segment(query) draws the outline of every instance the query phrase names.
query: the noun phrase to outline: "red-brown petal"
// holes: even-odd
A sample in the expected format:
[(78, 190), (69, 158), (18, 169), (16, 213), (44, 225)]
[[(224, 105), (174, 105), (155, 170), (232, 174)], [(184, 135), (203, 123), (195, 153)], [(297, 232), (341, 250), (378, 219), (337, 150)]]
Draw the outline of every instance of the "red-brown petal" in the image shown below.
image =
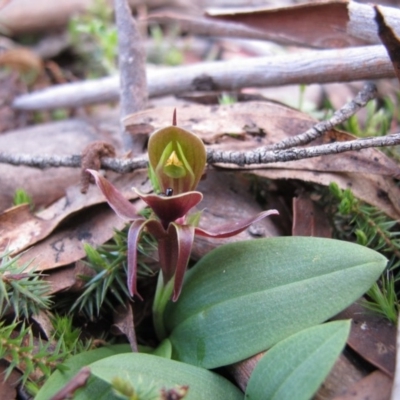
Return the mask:
[(133, 220), (139, 218), (135, 208), (118, 190), (106, 179), (96, 171), (88, 169), (87, 170), (95, 179), (97, 185), (106, 198), (107, 202), (117, 215), (123, 219), (129, 220)]
[(137, 291), (137, 248), (141, 233), (146, 224), (150, 220), (140, 219), (136, 219), (132, 224), (129, 229), (128, 233), (127, 242), (128, 247), (127, 250), (127, 285), (129, 292), (131, 296), (137, 296), (140, 300), (144, 300), (141, 296)]
[(137, 192), (143, 201), (150, 206), (150, 207), (162, 222), (166, 225), (171, 222), (173, 222), (187, 214), (189, 210), (198, 204), (202, 200), (203, 196), (200, 192), (193, 191), (180, 194), (175, 196), (165, 197), (153, 194), (148, 195)]
[(194, 227), (189, 225), (170, 224), (168, 231), (175, 229), (177, 237), (178, 247), (178, 251), (175, 269), (174, 284), (174, 291), (172, 301), (177, 301), (182, 289), (183, 281), (187, 266), (189, 260), (194, 239)]

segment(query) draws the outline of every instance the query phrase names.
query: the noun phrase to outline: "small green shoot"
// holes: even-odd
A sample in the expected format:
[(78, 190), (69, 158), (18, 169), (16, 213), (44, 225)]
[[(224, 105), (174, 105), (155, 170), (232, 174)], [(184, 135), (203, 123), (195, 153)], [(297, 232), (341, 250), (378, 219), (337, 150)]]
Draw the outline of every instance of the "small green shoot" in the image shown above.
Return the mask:
[(6, 359), (10, 363), (6, 370), (5, 379), (9, 376), (14, 368), (18, 368), (22, 373), (21, 381), (30, 392), (34, 394), (38, 391), (39, 387), (51, 374), (70, 353), (65, 347), (62, 339), (55, 342), (51, 339), (48, 341), (40, 340), (36, 340), (33, 335), (31, 327), (19, 323), (15, 321), (10, 324), (6, 325), (2, 321), (0, 324), (0, 359)]
[(19, 188), (20, 189), (16, 189), (13, 200), (13, 205), (16, 206), (24, 204), (29, 204), (32, 208), (33, 206), (33, 201), (31, 196), (23, 189)]
[(375, 283), (367, 293), (368, 299), (363, 301), (363, 305), (370, 310), (374, 312), (382, 315), (395, 325), (397, 324), (398, 316), (400, 309), (400, 303), (397, 297), (395, 287), (395, 282), (394, 278), (390, 272), (386, 272), (386, 278), (383, 274), (379, 282)]
[[(93, 270), (93, 276), (80, 276), (86, 283), (84, 292), (75, 301), (72, 305), (70, 311), (73, 312), (77, 310), (82, 312), (92, 320), (106, 310), (114, 309), (117, 304), (124, 305), (126, 300), (130, 296), (126, 286), (126, 251), (127, 229), (120, 231), (116, 231), (112, 240), (96, 249), (88, 244), (84, 245), (87, 258), (86, 264)], [(147, 234), (143, 234), (140, 242), (138, 248), (140, 254), (138, 262), (138, 272), (139, 276), (152, 276), (153, 272), (146, 264), (145, 260), (152, 256), (155, 249), (155, 245), (153, 239)]]
[(365, 108), (367, 113), (364, 126), (361, 126), (358, 115), (351, 116), (343, 125), (347, 131), (359, 137), (383, 136), (389, 131), (391, 122), (394, 114), (394, 106), (392, 102), (389, 98), (385, 98), (385, 107), (379, 107), (377, 100), (373, 100), (368, 103)]
[(86, 14), (82, 14), (71, 19), (68, 29), (72, 44), (75, 46), (77, 52), (81, 54), (85, 63), (85, 67), (91, 70), (90, 74), (96, 77), (116, 72), (116, 59), (118, 48), (118, 37), (116, 28), (113, 19), (113, 10), (105, 0), (96, 0), (94, 7)]
[(174, 44), (179, 36), (180, 32), (178, 27), (173, 27), (165, 34), (159, 25), (152, 25), (150, 28), (150, 35), (153, 40), (154, 47), (148, 50), (148, 61), (151, 63), (159, 65), (159, 64), (163, 65), (174, 66), (180, 65), (183, 63), (184, 59), (182, 51)]
[(231, 105), (237, 103), (237, 97), (232, 94), (228, 94), (230, 93), (223, 92), (219, 98), (219, 104), (222, 105)]
[(338, 202), (335, 218), (335, 224), (338, 231), (343, 238), (349, 240), (355, 238), (357, 243), (381, 252), (390, 257), (395, 256), (395, 259), (391, 263), (391, 269), (395, 269), (400, 266), (400, 232), (397, 231), (397, 222), (389, 218), (381, 211), (374, 207), (364, 203), (356, 198), (350, 189), (341, 190), (336, 183), (331, 183), (329, 187), (331, 193)]
[(330, 192), (338, 203), (334, 212), (334, 221), (336, 230), (339, 238), (350, 240), (355, 240), (358, 244), (369, 247), (386, 255), (390, 259), (388, 267), (394, 274), (382, 275), (380, 282), (375, 284), (367, 293), (369, 299), (366, 303), (368, 308), (386, 316), (387, 319), (393, 322), (397, 320), (397, 315), (399, 310), (399, 302), (397, 298), (395, 287), (395, 282), (400, 278), (400, 274), (397, 271), (400, 266), (400, 234), (397, 221), (392, 220), (377, 208), (364, 203), (355, 197), (350, 189), (341, 190), (336, 183), (331, 183), (329, 188)]
[(54, 339), (63, 341), (63, 346), (66, 350), (71, 355), (77, 354), (87, 350), (91, 347), (92, 341), (90, 340), (83, 342), (81, 339), (82, 330), (73, 326), (73, 321), (72, 316), (60, 315), (55, 314), (51, 317), (51, 321), (53, 325), (54, 329)]
[(307, 86), (304, 84), (300, 84), (299, 87), (299, 101), (298, 108), (299, 110), (303, 110), (305, 97), (305, 94)]

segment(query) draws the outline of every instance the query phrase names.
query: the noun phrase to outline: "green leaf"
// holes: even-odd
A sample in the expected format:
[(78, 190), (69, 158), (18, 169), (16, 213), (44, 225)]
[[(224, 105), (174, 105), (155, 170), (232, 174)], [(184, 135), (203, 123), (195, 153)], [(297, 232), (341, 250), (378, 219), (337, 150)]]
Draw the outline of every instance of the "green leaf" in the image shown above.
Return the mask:
[(171, 343), (168, 339), (164, 339), (157, 348), (153, 350), (151, 354), (157, 356), (169, 359), (171, 359), (172, 355), (172, 347)]
[(242, 360), (271, 347), (276, 343), (301, 330), (323, 322), (347, 307), (369, 289), (385, 268), (387, 261), (385, 257), (370, 249), (351, 243), (328, 239), (301, 237), (282, 237), (278, 238), (261, 239), (225, 245), (214, 250), (200, 260), (194, 268), (187, 273), (181, 296), (177, 302), (168, 304), (165, 315), (165, 323), (173, 349), (173, 358), (207, 368), (214, 368)]
[[(81, 353), (68, 359), (63, 365), (63, 370), (58, 370), (53, 373), (35, 397), (35, 400), (48, 400), (56, 393), (74, 376), (75, 376), (82, 367), (101, 359), (107, 357), (117, 354), (131, 352), (131, 349), (129, 345), (113, 345)], [(109, 385), (104, 383), (100, 384), (99, 382), (98, 386), (108, 387)], [(97, 399), (99, 397), (91, 397)]]
[(135, 353), (121, 354), (109, 357), (96, 362), (90, 365), (92, 374), (102, 380), (110, 383), (117, 377), (121, 378), (128, 382), (137, 390), (155, 388), (159, 390), (163, 388), (170, 389), (177, 386), (185, 385), (189, 385), (189, 391), (184, 400), (206, 400), (227, 400), (243, 399), (243, 393), (235, 386), (224, 378), (210, 371), (190, 365), (175, 361), (147, 354)]
[(335, 321), (303, 330), (280, 342), (270, 349), (257, 364), (248, 382), (246, 390), (245, 399), (252, 400), (293, 400), (309, 400), (317, 390), (328, 374), (344, 347), (350, 330), (350, 321)]

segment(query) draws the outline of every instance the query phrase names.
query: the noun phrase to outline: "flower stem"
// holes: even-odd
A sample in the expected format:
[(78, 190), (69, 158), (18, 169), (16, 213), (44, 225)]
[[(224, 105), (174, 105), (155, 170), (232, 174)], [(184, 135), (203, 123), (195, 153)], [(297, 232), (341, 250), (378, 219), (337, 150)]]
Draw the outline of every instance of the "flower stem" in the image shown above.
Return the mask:
[(162, 272), (160, 271), (157, 284), (155, 296), (153, 304), (153, 322), (155, 330), (157, 336), (160, 341), (166, 338), (167, 334), (163, 321), (165, 308), (172, 295), (174, 279), (170, 279), (164, 286), (164, 281)]

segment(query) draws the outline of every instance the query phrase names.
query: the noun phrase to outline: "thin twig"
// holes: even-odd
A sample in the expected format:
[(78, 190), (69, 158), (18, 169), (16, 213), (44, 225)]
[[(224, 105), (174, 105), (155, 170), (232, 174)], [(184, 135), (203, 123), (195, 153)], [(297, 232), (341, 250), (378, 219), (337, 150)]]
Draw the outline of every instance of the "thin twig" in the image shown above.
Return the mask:
[[(254, 151), (241, 152), (233, 151), (221, 151), (210, 149), (207, 150), (207, 160), (209, 164), (223, 163), (234, 164), (240, 166), (256, 164), (259, 165), (281, 162), (285, 162), (351, 151), (358, 151), (366, 148), (377, 147), (395, 146), (400, 144), (400, 133), (393, 134), (381, 137), (365, 138), (342, 142), (337, 142), (323, 145), (297, 149), (293, 148), (284, 150)], [(0, 152), (0, 163), (4, 163), (14, 165), (23, 165), (43, 169), (53, 167), (71, 167), (80, 168), (81, 157), (77, 155), (69, 156), (34, 156), (27, 154), (8, 154), (4, 152)], [(147, 167), (148, 157), (138, 157), (129, 159), (107, 158), (103, 158), (101, 164), (102, 168), (121, 173), (131, 172), (138, 169)]]
[(369, 102), (372, 99), (376, 97), (377, 91), (376, 86), (372, 83), (367, 83), (354, 99), (347, 103), (341, 108), (335, 112), (330, 119), (318, 123), (304, 133), (285, 139), (275, 144), (258, 149), (257, 152), (262, 153), (268, 150), (281, 150), (308, 144), (331, 129), (347, 120)]
[[(26, 166), (41, 169), (64, 167), (75, 168), (81, 168), (81, 162), (82, 158), (81, 155), (73, 155), (69, 156), (59, 155), (33, 155), (21, 153), (8, 154), (4, 152), (0, 152), (0, 163), (8, 164), (16, 166)], [(111, 170), (120, 173), (124, 173), (131, 172), (137, 169), (146, 168), (148, 160), (147, 157), (140, 157), (138, 158), (125, 159), (111, 158), (102, 158), (101, 163), (101, 167), (104, 169)]]
[(207, 155), (207, 161), (210, 163), (226, 163), (235, 164), (241, 166), (255, 164), (266, 164), (280, 162), (285, 162), (327, 155), (359, 150), (372, 147), (379, 147), (392, 146), (400, 144), (400, 133), (380, 137), (366, 138), (343, 142), (338, 142), (304, 148), (294, 148), (282, 150), (271, 150), (262, 152), (256, 151), (239, 152), (231, 151), (226, 151), (208, 150)]

